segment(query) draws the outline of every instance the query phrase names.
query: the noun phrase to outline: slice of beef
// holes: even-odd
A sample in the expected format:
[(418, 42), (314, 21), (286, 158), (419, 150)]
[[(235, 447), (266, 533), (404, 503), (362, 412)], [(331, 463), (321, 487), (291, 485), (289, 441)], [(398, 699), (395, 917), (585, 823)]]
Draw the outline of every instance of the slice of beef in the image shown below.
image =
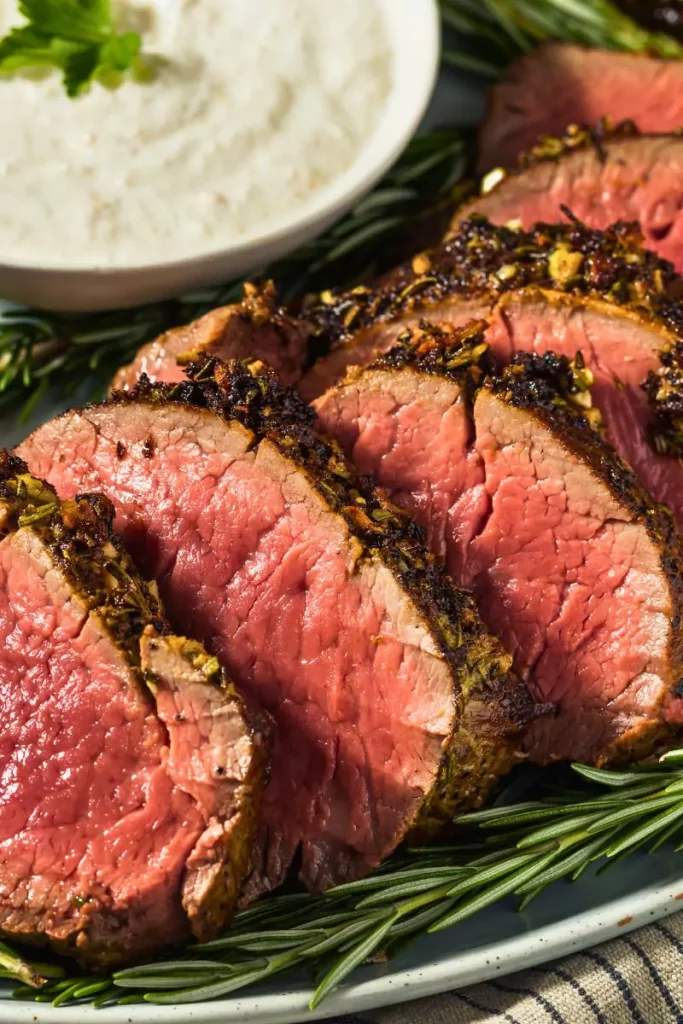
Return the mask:
[(300, 378), (306, 360), (309, 328), (305, 322), (288, 316), (277, 304), (275, 290), (271, 281), (260, 287), (249, 284), (244, 285), (244, 298), (241, 303), (217, 308), (187, 325), (170, 330), (141, 348), (132, 363), (118, 371), (112, 385), (112, 389), (131, 390), (144, 372), (151, 381), (177, 382), (185, 378), (180, 362), (200, 358), (202, 354), (215, 355), (225, 360), (233, 358), (260, 358), (274, 368), (285, 383), (293, 384)]
[(486, 362), (485, 325), (476, 323), (459, 331), (427, 327), (406, 332), (391, 352), (369, 368), (354, 371), (315, 403), (321, 429), (336, 437), (363, 472), (372, 473), (393, 499), (405, 505), (427, 532), (432, 552), (444, 558), (456, 582), (474, 593), (487, 625), (499, 635), (536, 700), (556, 704), (558, 714), (536, 720), (526, 737), (526, 748), (537, 763), (567, 758), (597, 764), (644, 754), (683, 717), (683, 701), (675, 693), (683, 673), (683, 551), (672, 516), (643, 491), (632, 472), (590, 426), (581, 409), (587, 395), (562, 356), (519, 354), (505, 372), (482, 379)]
[(21, 461), (0, 452), (0, 709), (0, 935), (27, 942), (44, 943), (89, 965), (112, 965), (150, 955), (191, 935), (208, 940), (229, 919), (249, 865), (264, 774), (265, 748), (261, 729), (217, 664), (199, 643), (170, 635), (155, 588), (144, 582), (112, 533), (113, 505), (99, 494), (60, 503), (51, 487), (30, 476)]
[(683, 342), (683, 313), (678, 297), (683, 294), (683, 284), (670, 265), (640, 247), (634, 229), (621, 225), (606, 232), (592, 231), (575, 222), (562, 226), (539, 225), (528, 233), (492, 226), (486, 221), (472, 220), (449, 243), (401, 268), (377, 290), (355, 290), (311, 311), (320, 332), (332, 339), (332, 352), (312, 368), (300, 386), (311, 399), (340, 377), (348, 365), (364, 365), (393, 346), (402, 329), (424, 320), (463, 325), (475, 316), (488, 318), (487, 341), (501, 361), (508, 363), (516, 351), (557, 352), (573, 360), (579, 351), (594, 377), (593, 400), (603, 416), (608, 439), (658, 501), (669, 504), (683, 527), (683, 463), (667, 453), (664, 428), (657, 426), (642, 386), (651, 373), (657, 374)]
[(504, 80), (491, 89), (489, 112), (479, 135), (479, 168), (483, 172), (497, 166), (514, 167), (519, 154), (533, 146), (544, 136), (560, 136), (570, 124), (581, 124), (593, 127), (603, 118), (609, 118), (615, 124), (631, 119), (642, 132), (673, 133), (683, 125), (683, 61), (666, 60), (642, 54), (611, 52), (549, 42), (516, 61), (509, 69)]
[(679, 271), (683, 270), (683, 135), (642, 136), (638, 134), (619, 132), (600, 138), (584, 130), (572, 130), (562, 139), (548, 140), (523, 161), (518, 172), (497, 173), (484, 179), (484, 189), (492, 180), (496, 183), (460, 209), (451, 225), (451, 233), (458, 231), (461, 224), (474, 214), (484, 216), (496, 224), (518, 223), (527, 230), (539, 222), (552, 223), (565, 220), (565, 209), (591, 228), (605, 229), (617, 221), (639, 222), (643, 238), (643, 244), (674, 264)]
[(272, 774), (264, 796), (265, 858), (249, 892), (279, 883), (300, 847), (302, 880), (313, 890), (364, 874), (388, 855), (405, 836), (429, 837), (459, 808), (478, 804), (513, 760), (519, 727), (531, 709), (524, 687), (509, 671), (510, 659), (484, 626), (470, 597), (457, 590), (427, 555), (419, 528), (359, 479), (339, 448), (314, 434), (314, 412), (259, 365), (209, 363), (193, 370), (194, 382), (172, 387), (143, 382), (131, 396), (64, 416), (39, 429), (21, 448), (24, 457), (65, 495), (96, 486), (116, 503), (118, 530), (147, 573), (157, 580), (172, 623), (181, 619), (228, 667), (250, 696), (276, 719)]

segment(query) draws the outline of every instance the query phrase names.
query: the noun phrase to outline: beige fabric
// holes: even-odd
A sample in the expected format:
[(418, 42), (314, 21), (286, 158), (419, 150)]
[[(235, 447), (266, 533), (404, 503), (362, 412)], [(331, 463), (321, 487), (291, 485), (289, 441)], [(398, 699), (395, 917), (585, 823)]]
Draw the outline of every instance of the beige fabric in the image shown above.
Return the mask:
[(661, 922), (538, 969), (523, 972), (445, 995), (362, 1014), (355, 1018), (346, 1018), (344, 1024), (498, 1024), (683, 1024), (683, 912)]

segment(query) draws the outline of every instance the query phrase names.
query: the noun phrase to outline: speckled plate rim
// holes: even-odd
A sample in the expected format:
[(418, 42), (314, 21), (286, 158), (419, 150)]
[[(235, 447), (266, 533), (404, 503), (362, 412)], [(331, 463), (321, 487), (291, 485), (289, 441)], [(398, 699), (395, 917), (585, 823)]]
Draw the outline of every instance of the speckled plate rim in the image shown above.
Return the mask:
[[(5, 1024), (119, 1024), (228, 1024), (247, 1020), (252, 1024), (293, 1024), (360, 1012), (441, 993), (538, 965), (587, 948), (661, 919), (683, 908), (683, 881), (682, 877), (664, 883), (653, 883), (629, 894), (553, 923), (499, 942), (482, 945), (467, 951), (458, 951), (438, 962), (417, 962), (411, 967), (345, 985), (315, 1012), (310, 1012), (307, 1006), (311, 993), (301, 988), (230, 998), (209, 1003), (170, 1006), (134, 1005), (98, 1010), (85, 1006), (58, 1009), (33, 1003), (14, 1003), (0, 999), (0, 1020)], [(449, 932), (444, 932), (442, 941), (447, 945)]]

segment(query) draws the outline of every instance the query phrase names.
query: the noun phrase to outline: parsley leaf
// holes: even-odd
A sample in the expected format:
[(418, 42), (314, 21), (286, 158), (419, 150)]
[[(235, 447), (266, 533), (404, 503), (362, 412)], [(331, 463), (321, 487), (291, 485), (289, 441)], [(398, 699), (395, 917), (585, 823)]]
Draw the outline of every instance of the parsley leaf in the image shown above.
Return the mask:
[(86, 92), (95, 80), (110, 87), (118, 85), (126, 72), (145, 70), (140, 67), (141, 38), (136, 32), (116, 33), (109, 0), (19, 0), (19, 11), (29, 22), (24, 26), (16, 27), (0, 42), (0, 75), (10, 75), (27, 70), (57, 69), (62, 72), (65, 89), (70, 98)]

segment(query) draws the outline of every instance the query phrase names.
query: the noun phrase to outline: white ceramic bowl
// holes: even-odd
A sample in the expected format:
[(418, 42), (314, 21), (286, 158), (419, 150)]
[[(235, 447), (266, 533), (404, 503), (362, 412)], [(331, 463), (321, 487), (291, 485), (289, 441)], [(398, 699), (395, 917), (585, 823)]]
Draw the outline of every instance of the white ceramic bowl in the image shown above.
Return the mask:
[(33, 306), (62, 311), (90, 311), (135, 305), (178, 295), (205, 286), (224, 282), (258, 270), (319, 234), (343, 214), (379, 181), (411, 139), (429, 103), (438, 71), (440, 50), (440, 23), (437, 0), (381, 0), (389, 32), (394, 64), (394, 85), (374, 134), (369, 138), (351, 167), (318, 193), (292, 217), (227, 248), (213, 249), (190, 259), (112, 269), (87, 266), (64, 269), (6, 262), (0, 262), (0, 297)]

